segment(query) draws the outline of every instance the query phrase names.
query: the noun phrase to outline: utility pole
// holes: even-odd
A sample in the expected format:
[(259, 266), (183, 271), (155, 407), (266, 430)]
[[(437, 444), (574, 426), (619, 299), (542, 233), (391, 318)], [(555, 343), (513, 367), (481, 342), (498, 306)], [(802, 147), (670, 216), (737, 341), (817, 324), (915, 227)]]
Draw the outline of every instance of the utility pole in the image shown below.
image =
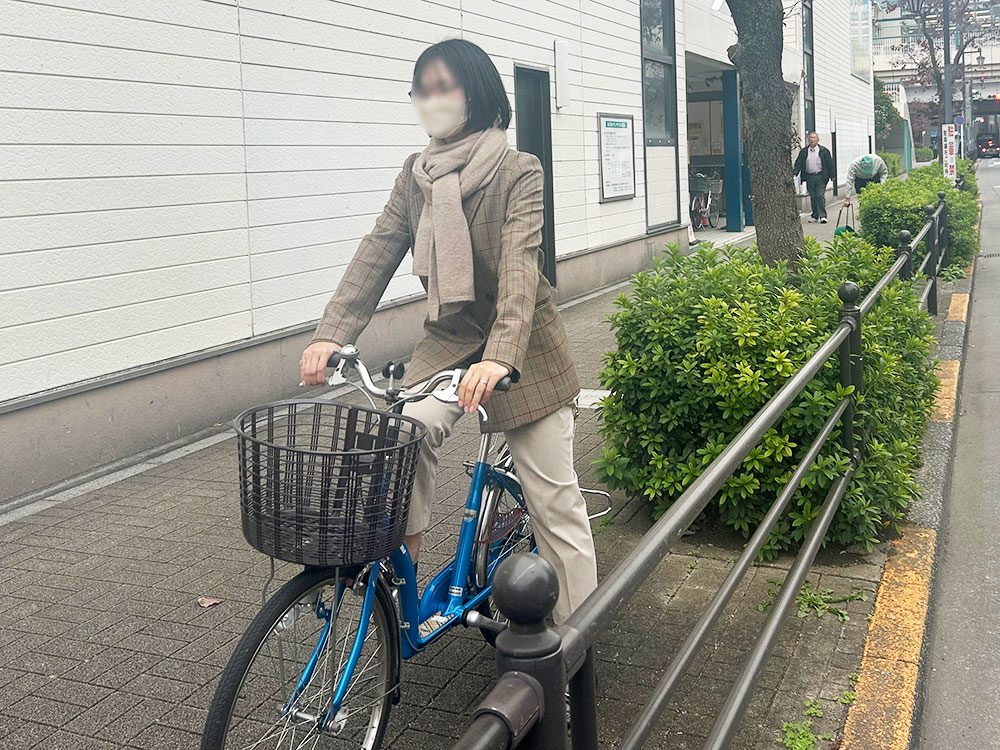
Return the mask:
[[(964, 117), (965, 121), (963, 125), (965, 137), (963, 143), (963, 151), (973, 151), (975, 144), (972, 125), (973, 120), (972, 103), (972, 80), (967, 75), (965, 79), (964, 96)], [(965, 152), (963, 152), (961, 157), (968, 158)]]

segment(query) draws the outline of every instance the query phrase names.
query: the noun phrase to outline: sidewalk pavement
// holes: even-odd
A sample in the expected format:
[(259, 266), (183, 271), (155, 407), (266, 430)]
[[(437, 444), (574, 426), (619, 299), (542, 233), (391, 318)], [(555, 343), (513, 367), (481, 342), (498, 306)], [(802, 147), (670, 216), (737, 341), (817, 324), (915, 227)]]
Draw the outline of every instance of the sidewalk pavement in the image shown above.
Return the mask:
[[(838, 213), (843, 206), (844, 196), (842, 192), (839, 197), (833, 197), (827, 201), (828, 222), (824, 224), (812, 221), (808, 212), (800, 214), (804, 235), (814, 237), (821, 241), (833, 241), (838, 219)], [(695, 242), (709, 242), (719, 245), (732, 245), (740, 247), (745, 247), (756, 241), (756, 229), (752, 226), (748, 226), (744, 231), (731, 233), (722, 228), (697, 230), (694, 234)], [(852, 202), (854, 209), (854, 220), (852, 225), (859, 230), (859, 223), (857, 219), (857, 202), (855, 198)], [(846, 208), (842, 216), (844, 222), (848, 216)]]
[[(239, 636), (258, 609), (269, 561), (246, 545), (240, 534), (234, 440), (228, 439), (0, 527), (0, 746), (14, 750), (33, 748), (178, 750), (195, 746), (216, 681)], [(850, 689), (850, 674), (857, 670), (884, 554), (881, 550), (864, 557), (826, 550), (809, 575), (813, 588), (865, 592), (870, 599), (847, 604), (850, 620), (789, 617), (734, 747), (771, 748), (783, 722), (803, 722), (804, 700), (818, 699), (824, 717), (811, 719), (815, 733), (836, 732), (848, 709), (836, 699)], [(711, 597), (742, 545), (732, 535), (703, 531), (685, 538), (663, 562), (597, 647), (602, 741), (607, 748), (621, 737), (670, 658)], [(395, 750), (446, 747), (461, 734), (469, 711), (492, 685), (494, 657), (477, 632), (461, 630), (405, 665), (403, 699), (393, 712), (387, 745)], [(783, 578), (788, 558), (752, 569), (669, 707), (649, 748), (699, 748), (765, 616), (758, 607), (768, 600), (769, 580)], [(467, 480), (461, 464), (475, 449), (477, 426), (463, 419), (441, 466), (441, 498), (425, 543), (422, 570), (427, 575), (452, 552)], [(584, 387), (596, 388), (603, 354), (614, 342), (606, 318), (620, 289), (567, 307), (563, 314)], [(614, 516), (594, 527), (601, 575), (607, 574), (652, 523), (645, 503), (616, 494)], [(598, 411), (581, 410), (576, 439), (576, 466), (584, 486), (598, 486), (591, 467), (601, 448)], [(206, 610), (196, 604), (199, 596), (219, 597), (223, 604)], [(282, 580), (297, 572), (293, 565), (279, 564)]]
[(1000, 258), (992, 239), (1000, 229), (1000, 163), (982, 161), (977, 175), (984, 206), (982, 225), (983, 248), (976, 262), (976, 276), (969, 323), (969, 345), (957, 411), (957, 446), (950, 494), (943, 510), (930, 611), (924, 670), (924, 704), (916, 732), (919, 749), (928, 750), (945, 747), (966, 750), (996, 746), (1000, 735), (1000, 692), (996, 689), (1000, 671), (1000, 579), (996, 573), (1000, 567), (1000, 465), (997, 460), (997, 446), (1000, 442), (1000, 387), (996, 375), (1000, 354)]

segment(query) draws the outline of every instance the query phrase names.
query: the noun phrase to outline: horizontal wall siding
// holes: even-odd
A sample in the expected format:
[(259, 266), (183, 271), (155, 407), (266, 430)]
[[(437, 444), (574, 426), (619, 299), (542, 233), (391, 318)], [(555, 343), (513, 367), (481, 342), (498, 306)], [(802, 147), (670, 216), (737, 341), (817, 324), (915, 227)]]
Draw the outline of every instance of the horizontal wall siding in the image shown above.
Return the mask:
[(240, 89), (238, 20), (235, 6), (199, 0), (173, 0), (169, 3), (136, 3), (123, 0), (61, 0), (58, 5), (0, 0), (0, 107), (0, 395), (1, 400), (124, 370), (252, 335), (245, 167)]
[[(407, 98), (413, 61), (428, 44), (450, 37), (464, 37), (483, 46), (496, 63), (512, 102), (517, 64), (549, 70), (554, 97), (553, 40), (568, 42), (570, 102), (552, 113), (555, 240), (560, 255), (643, 235), (646, 225), (638, 3), (634, 0), (400, 0), (362, 5), (328, 0), (176, 0), (143, 4), (128, 0), (0, 0), (0, 307), (0, 401), (108, 374), (315, 320), (382, 206), (404, 159), (427, 143)], [(600, 204), (597, 113), (631, 114), (636, 121), (636, 198)], [(388, 286), (385, 302), (421, 291), (407, 260)], [(662, 192), (673, 177), (671, 161), (650, 183)]]

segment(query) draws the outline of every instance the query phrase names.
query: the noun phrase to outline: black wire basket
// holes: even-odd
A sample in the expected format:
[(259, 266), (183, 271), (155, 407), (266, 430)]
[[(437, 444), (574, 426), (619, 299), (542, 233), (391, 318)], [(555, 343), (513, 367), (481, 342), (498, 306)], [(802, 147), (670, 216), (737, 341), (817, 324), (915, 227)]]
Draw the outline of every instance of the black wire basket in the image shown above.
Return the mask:
[(403, 541), (419, 448), (426, 431), (421, 422), (396, 414), (325, 400), (291, 400), (259, 406), (242, 413), (233, 423), (237, 434), (242, 526), (245, 539), (256, 549), (275, 558), (306, 565), (329, 566), (359, 565), (389, 556)]

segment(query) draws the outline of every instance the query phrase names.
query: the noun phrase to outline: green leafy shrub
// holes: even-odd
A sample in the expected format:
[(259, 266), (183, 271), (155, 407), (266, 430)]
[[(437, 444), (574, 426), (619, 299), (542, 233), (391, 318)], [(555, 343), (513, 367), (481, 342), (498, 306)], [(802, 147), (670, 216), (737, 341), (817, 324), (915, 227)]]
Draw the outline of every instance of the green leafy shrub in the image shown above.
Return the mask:
[(934, 154), (932, 149), (928, 147), (917, 147), (914, 152), (914, 159), (918, 162), (928, 162), (934, 160)]
[(949, 281), (956, 281), (960, 279), (966, 278), (967, 274), (963, 266), (958, 263), (954, 263), (942, 269), (942, 270), (939, 276)]
[[(686, 257), (673, 248), (647, 272), (636, 274), (631, 295), (620, 297), (611, 321), (617, 331), (617, 350), (608, 353), (600, 379), (611, 392), (603, 407), (604, 454), (596, 463), (609, 486), (647, 497), (656, 516), (664, 513), (776, 391), (803, 364), (837, 325), (839, 301), (835, 291), (841, 280), (855, 280), (864, 291), (871, 288), (894, 258), (892, 252), (850, 234), (822, 247), (810, 237), (795, 270), (765, 265), (756, 249), (726, 248), (727, 257), (708, 244)], [(864, 323), (866, 391), (859, 401), (858, 416), (867, 431), (864, 458), (830, 528), (829, 538), (840, 544), (874, 544), (884, 527), (896, 525), (917, 489), (910, 472), (919, 456), (919, 443), (937, 382), (928, 363), (932, 326), (907, 283), (892, 282)], [(732, 476), (706, 510), (712, 517), (747, 536), (756, 528), (837, 402), (848, 392), (839, 384), (839, 366), (834, 356)], [(848, 463), (837, 428), (764, 547), (765, 557), (796, 545), (804, 537), (831, 484)]]
[(914, 237), (926, 219), (924, 208), (932, 200), (928, 191), (917, 189), (908, 184), (909, 180), (889, 180), (880, 184), (870, 184), (858, 196), (858, 213), (864, 238), (874, 245), (896, 247), (900, 231), (909, 230)]
[(895, 153), (878, 151), (877, 155), (881, 157), (886, 164), (890, 177), (895, 177), (899, 175), (901, 170), (901, 163), (900, 156)]
[(944, 191), (947, 208), (947, 223), (950, 245), (950, 256), (952, 260), (967, 265), (977, 254), (979, 247), (979, 235), (975, 226), (978, 216), (978, 205), (974, 193), (964, 190), (956, 190), (948, 179), (943, 176), (940, 165), (935, 164), (912, 171), (905, 183), (914, 188), (924, 189), (929, 197), (928, 202), (936, 205), (938, 201), (938, 193)]
[[(906, 180), (889, 180), (881, 184), (870, 185), (859, 195), (859, 217), (864, 238), (873, 244), (896, 247), (900, 230), (909, 230), (914, 237), (921, 229), (926, 219), (925, 205), (938, 205), (938, 191), (944, 191), (948, 212), (948, 227), (951, 245), (951, 258), (965, 265), (978, 253), (979, 239), (975, 225), (978, 214), (978, 206), (974, 192), (956, 190), (942, 174), (940, 165), (932, 164), (911, 171)], [(923, 254), (922, 246), (914, 256), (919, 259)]]

